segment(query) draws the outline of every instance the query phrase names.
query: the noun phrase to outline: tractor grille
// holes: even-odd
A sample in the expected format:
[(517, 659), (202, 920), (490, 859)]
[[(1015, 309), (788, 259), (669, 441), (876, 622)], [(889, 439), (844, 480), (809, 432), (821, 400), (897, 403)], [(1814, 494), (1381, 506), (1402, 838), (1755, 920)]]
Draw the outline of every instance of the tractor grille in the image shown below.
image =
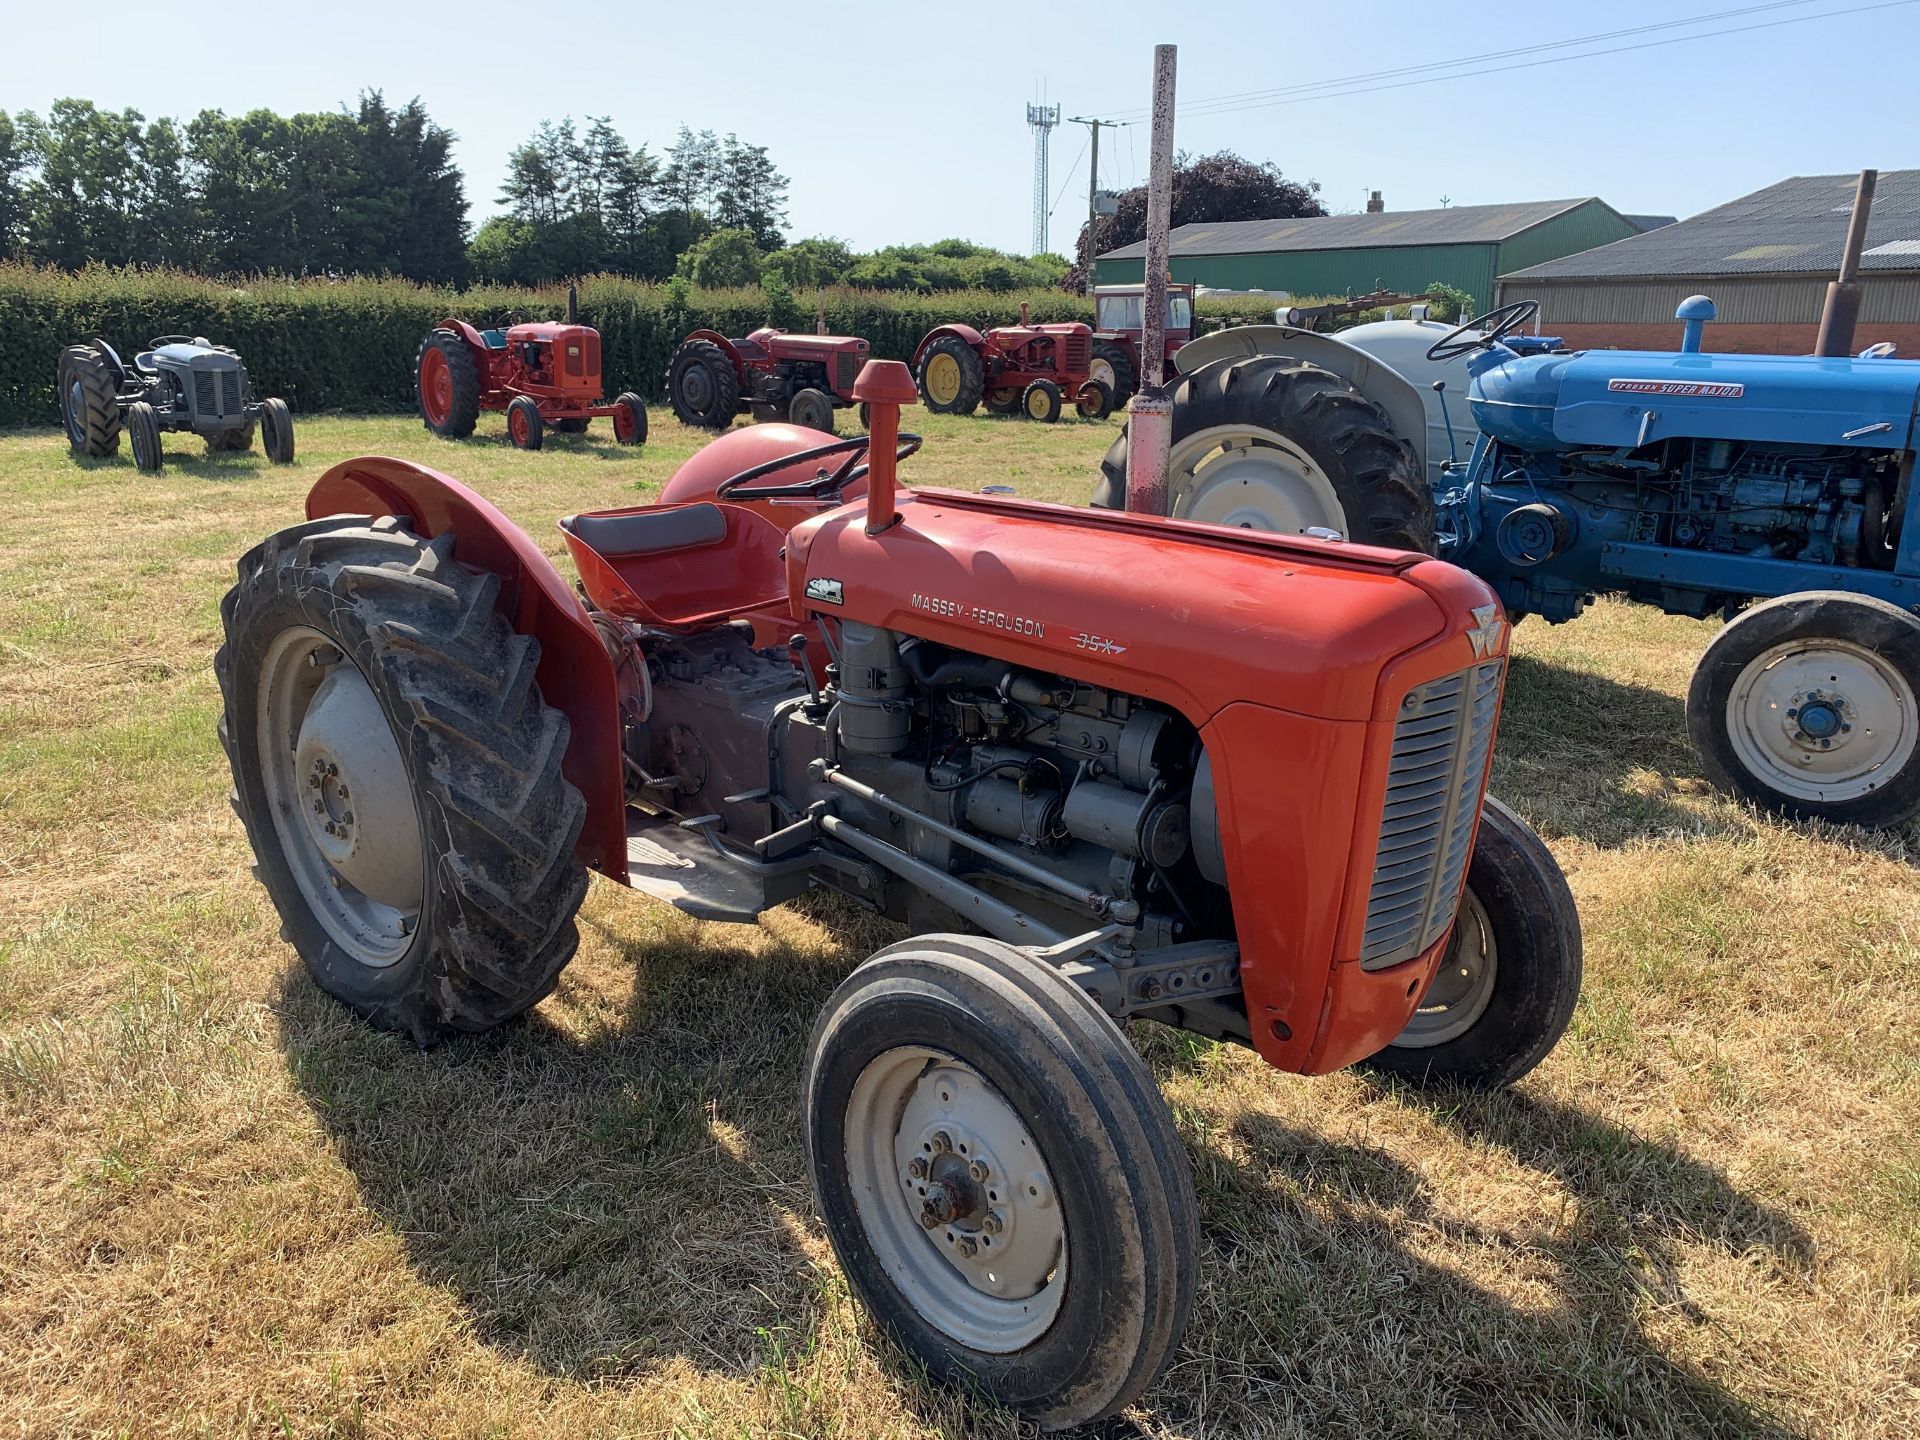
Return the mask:
[(241, 373), (237, 370), (221, 372), (221, 415), (226, 416), (238, 415), (242, 411), (241, 386)]
[(1076, 333), (1068, 335), (1065, 339), (1063, 373), (1070, 375), (1085, 375), (1090, 367), (1090, 337)]
[(219, 370), (196, 369), (192, 372), (193, 388), (193, 411), (196, 418), (211, 419), (237, 415), (243, 411), (243, 377), (239, 369)]
[(1453, 916), (1470, 854), (1499, 695), (1503, 661), (1490, 661), (1416, 688), (1407, 698), (1395, 726), (1381, 826), (1360, 958), (1363, 969), (1378, 969), (1405, 961), (1435, 943)]
[(214, 372), (207, 370), (194, 370), (193, 375), (194, 396), (193, 407), (196, 416), (211, 417), (220, 413), (217, 395), (217, 378)]
[(844, 351), (835, 356), (834, 390), (842, 395), (851, 391), (861, 369), (859, 357), (852, 352)]

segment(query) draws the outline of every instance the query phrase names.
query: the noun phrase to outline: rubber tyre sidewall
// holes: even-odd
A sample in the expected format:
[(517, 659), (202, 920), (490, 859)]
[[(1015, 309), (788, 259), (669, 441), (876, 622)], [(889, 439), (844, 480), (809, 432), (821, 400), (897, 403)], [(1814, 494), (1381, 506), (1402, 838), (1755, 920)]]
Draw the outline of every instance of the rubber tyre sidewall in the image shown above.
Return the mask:
[[(947, 334), (935, 340), (923, 353), (915, 377), (923, 405), (933, 414), (971, 415), (979, 406), (985, 391), (985, 366), (978, 352), (959, 335)], [(955, 398), (949, 403), (937, 404), (928, 397), (925, 381), (926, 368), (937, 355), (951, 355), (959, 368), (960, 384)]]
[[(1047, 380), (1037, 380), (1030, 383), (1022, 392), (1019, 413), (1025, 418), (1045, 424), (1057, 423), (1062, 409), (1062, 397), (1058, 386)], [(1031, 408), (1032, 400), (1035, 395), (1044, 396), (1048, 400), (1047, 413), (1040, 415), (1033, 414)]]
[[(530, 397), (520, 396), (511, 401), (507, 409), (507, 435), (509, 443), (515, 448), (530, 451), (538, 451), (543, 447), (545, 426), (540, 416), (537, 404)], [(515, 415), (524, 416), (525, 438), (524, 444), (514, 431)]]
[(295, 457), (295, 436), (290, 410), (285, 401), (277, 397), (271, 397), (262, 402), (261, 431), (263, 448), (271, 463), (278, 465), (291, 464)]
[(135, 401), (127, 407), (124, 424), (128, 431), (136, 465), (141, 472), (151, 474), (159, 473), (164, 468), (164, 454), (158, 418), (147, 403)]
[(1442, 1044), (1417, 1048), (1387, 1047), (1361, 1065), (1419, 1086), (1443, 1083), (1484, 1090), (1505, 1088), (1539, 1065), (1565, 1032), (1578, 1001), (1583, 967), (1582, 940), (1578, 912), (1566, 880), (1550, 851), (1529, 826), (1499, 800), (1487, 796), (1466, 881), (1487, 915), (1499, 958), (1494, 989), (1484, 1012), (1463, 1035)]
[(620, 435), (618, 417), (614, 417), (614, 432), (617, 443), (638, 446), (645, 445), (648, 433), (648, 416), (644, 400), (634, 392), (622, 392), (614, 401), (614, 406), (623, 408), (628, 412), (631, 433), (625, 436)]
[[(723, 430), (731, 426), (738, 413), (742, 387), (741, 378), (725, 351), (711, 341), (684, 340), (671, 357), (667, 377), (667, 387), (670, 404), (677, 418), (688, 427)], [(704, 410), (696, 410), (682, 397), (679, 376), (694, 365), (705, 366), (712, 374), (713, 403)]]
[(1690, 739), (1709, 779), (1724, 791), (1750, 801), (1762, 809), (1791, 820), (1819, 820), (1874, 828), (1899, 826), (1920, 812), (1920, 747), (1915, 750), (1896, 779), (1861, 796), (1838, 802), (1811, 801), (1775, 791), (1749, 772), (1734, 752), (1727, 730), (1727, 701), (1744, 668), (1764, 652), (1795, 639), (1823, 637), (1845, 640), (1881, 655), (1920, 693), (1920, 619), (1888, 601), (1844, 591), (1814, 591), (1776, 598), (1749, 608), (1724, 627), (1706, 649), (1692, 677), (1686, 701), (1686, 721)]

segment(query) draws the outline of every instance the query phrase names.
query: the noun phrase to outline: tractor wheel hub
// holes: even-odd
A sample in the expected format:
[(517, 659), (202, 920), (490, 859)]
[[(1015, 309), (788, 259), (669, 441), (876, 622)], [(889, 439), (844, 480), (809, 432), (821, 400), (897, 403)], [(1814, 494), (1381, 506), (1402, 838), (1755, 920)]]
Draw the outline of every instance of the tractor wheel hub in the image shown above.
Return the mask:
[(371, 689), (356, 666), (338, 663), (315, 693), (298, 732), (293, 768), (301, 791), (300, 814), (309, 840), (324, 862), (363, 895), (399, 910), (417, 907), (423, 884), (421, 832), (412, 801), (412, 788), (398, 745)]

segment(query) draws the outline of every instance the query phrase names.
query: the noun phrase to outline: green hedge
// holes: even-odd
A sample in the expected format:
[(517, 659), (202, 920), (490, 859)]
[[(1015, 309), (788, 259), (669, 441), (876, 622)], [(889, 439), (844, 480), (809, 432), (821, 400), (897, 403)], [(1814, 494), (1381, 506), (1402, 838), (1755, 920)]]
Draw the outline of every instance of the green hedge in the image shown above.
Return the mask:
[[(403, 412), (414, 407), (413, 365), (421, 337), (450, 313), (480, 325), (563, 317), (566, 288), (438, 290), (391, 279), (293, 280), (264, 276), (234, 283), (170, 271), (91, 269), (78, 274), (0, 263), (0, 425), (58, 423), (54, 381), (57, 357), (63, 345), (100, 334), (125, 355), (163, 333), (203, 334), (240, 351), (260, 393), (285, 396), (296, 411)], [(766, 323), (811, 331), (815, 315), (813, 298), (750, 289), (704, 290), (600, 276), (580, 282), (581, 319), (600, 330), (609, 393), (629, 389), (659, 399), (670, 353), (687, 331), (704, 326), (735, 337)], [(953, 319), (982, 326), (1014, 322), (1024, 299), (1034, 321), (1091, 320), (1091, 302), (1053, 289), (1021, 292), (958, 291), (924, 294), (836, 289), (824, 294), (828, 331), (866, 337), (881, 358), (906, 359), (927, 329)], [(1236, 313), (1231, 301), (1201, 302), (1202, 321)]]

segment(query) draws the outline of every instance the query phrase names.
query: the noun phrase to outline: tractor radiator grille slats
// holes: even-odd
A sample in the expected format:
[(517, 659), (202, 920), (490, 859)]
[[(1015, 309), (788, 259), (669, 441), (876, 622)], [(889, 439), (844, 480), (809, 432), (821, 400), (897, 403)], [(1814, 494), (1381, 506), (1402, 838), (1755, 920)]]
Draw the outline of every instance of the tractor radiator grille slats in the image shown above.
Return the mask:
[(1090, 364), (1090, 337), (1074, 334), (1065, 339), (1063, 372), (1070, 375), (1086, 374)]
[(216, 378), (213, 372), (208, 370), (194, 370), (193, 375), (194, 396), (193, 409), (197, 416), (212, 416), (220, 413), (216, 390)]
[(860, 364), (857, 356), (849, 352), (842, 352), (835, 356), (835, 373), (834, 388), (842, 394), (850, 392), (858, 376)]
[(241, 376), (238, 370), (221, 372), (221, 415), (238, 415), (242, 408), (240, 389)]
[(1395, 727), (1379, 838), (1360, 958), (1364, 969), (1383, 968), (1409, 959), (1435, 942), (1453, 917), (1469, 856), (1500, 690), (1502, 661), (1490, 661), (1421, 686), (1410, 694)]

